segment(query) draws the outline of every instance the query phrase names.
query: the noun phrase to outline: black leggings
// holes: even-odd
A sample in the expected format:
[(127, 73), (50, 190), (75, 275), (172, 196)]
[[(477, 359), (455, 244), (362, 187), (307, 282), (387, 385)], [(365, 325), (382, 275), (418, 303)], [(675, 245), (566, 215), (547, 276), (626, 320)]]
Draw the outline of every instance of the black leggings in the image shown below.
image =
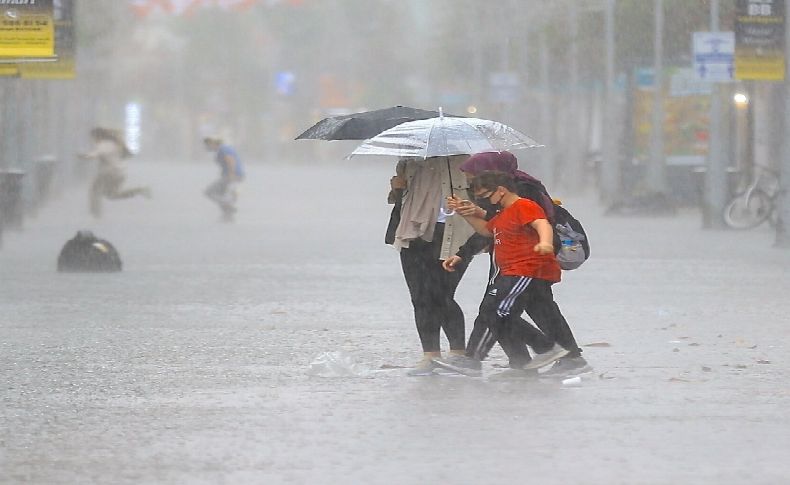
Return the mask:
[(424, 352), (440, 352), (440, 329), (444, 329), (451, 350), (465, 350), (465, 331), (464, 316), (460, 307), (454, 299), (455, 292), (462, 277), (467, 268), (467, 264), (456, 266), (456, 272), (447, 272), (442, 267), (442, 261), (438, 259), (443, 238), (443, 224), (437, 224), (432, 243), (421, 240), (410, 241), (410, 248), (402, 248), (400, 252), (401, 266), (410, 294), (414, 312), (416, 326)]

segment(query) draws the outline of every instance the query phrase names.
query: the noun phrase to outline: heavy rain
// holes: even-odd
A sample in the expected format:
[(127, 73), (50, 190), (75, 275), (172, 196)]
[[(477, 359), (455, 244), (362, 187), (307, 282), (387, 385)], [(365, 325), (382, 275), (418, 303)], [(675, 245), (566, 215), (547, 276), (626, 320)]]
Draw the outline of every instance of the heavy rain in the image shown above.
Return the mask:
[(790, 49), (784, 0), (42, 0), (0, 2), (0, 483), (335, 484), (513, 483), (566, 484), (777, 484), (790, 482), (790, 298), (790, 117), (785, 55)]

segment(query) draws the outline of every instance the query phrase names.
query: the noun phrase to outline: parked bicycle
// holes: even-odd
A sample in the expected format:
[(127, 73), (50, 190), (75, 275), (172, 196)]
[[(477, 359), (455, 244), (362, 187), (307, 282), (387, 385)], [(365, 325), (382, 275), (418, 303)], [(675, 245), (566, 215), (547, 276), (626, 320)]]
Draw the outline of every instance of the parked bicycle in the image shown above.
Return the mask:
[(779, 177), (777, 172), (767, 167), (760, 165), (755, 165), (752, 180), (747, 184), (741, 186), (739, 191), (725, 207), (723, 216), (726, 224), (730, 227), (736, 229), (750, 229), (758, 226), (767, 220), (773, 224), (776, 219), (776, 206), (775, 202), (780, 190)]

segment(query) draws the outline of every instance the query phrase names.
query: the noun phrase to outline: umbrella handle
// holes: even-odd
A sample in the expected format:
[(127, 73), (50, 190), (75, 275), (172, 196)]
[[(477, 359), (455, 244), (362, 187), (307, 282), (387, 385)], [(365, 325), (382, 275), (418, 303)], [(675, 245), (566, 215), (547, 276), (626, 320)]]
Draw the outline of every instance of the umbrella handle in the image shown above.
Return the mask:
[[(450, 157), (445, 157), (446, 159), (447, 166), (450, 186), (451, 196), (454, 197), (454, 188), (452, 178), (452, 174), (450, 164)], [(440, 210), (441, 210), (445, 217), (449, 217), (455, 215), (456, 211), (454, 210), (448, 212), (442, 206)]]
[(450, 158), (446, 156), (446, 160), (447, 166), (449, 179), (451, 194), (451, 196), (454, 196), (454, 189), (452, 177), (452, 173), (450, 165)]

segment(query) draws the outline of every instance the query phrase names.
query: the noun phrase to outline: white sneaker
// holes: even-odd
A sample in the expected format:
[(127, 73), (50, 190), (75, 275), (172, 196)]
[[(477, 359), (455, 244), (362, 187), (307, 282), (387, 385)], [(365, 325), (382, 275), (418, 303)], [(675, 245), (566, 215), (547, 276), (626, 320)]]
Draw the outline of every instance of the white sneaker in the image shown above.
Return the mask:
[(569, 353), (569, 351), (555, 343), (553, 347), (547, 352), (535, 355), (531, 361), (524, 366), (524, 369), (538, 369), (554, 362)]

